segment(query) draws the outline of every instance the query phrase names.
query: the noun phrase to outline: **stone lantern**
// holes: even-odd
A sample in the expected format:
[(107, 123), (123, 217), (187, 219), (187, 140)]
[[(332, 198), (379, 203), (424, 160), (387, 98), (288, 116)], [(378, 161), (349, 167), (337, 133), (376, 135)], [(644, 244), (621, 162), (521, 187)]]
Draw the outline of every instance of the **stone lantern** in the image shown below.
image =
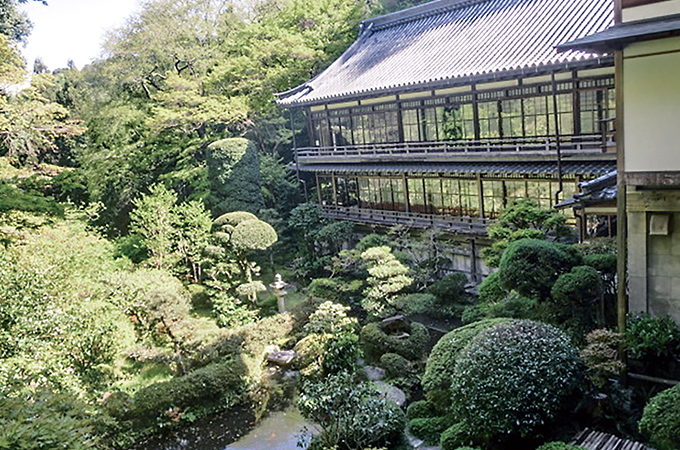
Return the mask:
[(284, 289), (288, 284), (283, 281), (280, 274), (276, 274), (274, 282), (269, 285), (274, 291), (274, 295), (276, 296), (278, 303), (278, 308), (280, 313), (284, 313), (286, 311), (285, 306), (285, 296), (287, 293)]

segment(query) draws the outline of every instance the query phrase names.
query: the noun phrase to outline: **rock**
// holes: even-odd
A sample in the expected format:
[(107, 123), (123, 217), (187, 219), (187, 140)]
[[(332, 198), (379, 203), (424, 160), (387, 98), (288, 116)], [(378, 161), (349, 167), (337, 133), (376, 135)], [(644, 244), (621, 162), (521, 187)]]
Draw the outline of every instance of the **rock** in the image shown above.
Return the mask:
[(368, 365), (364, 367), (367, 377), (369, 380), (374, 381), (382, 380), (385, 376), (385, 372), (383, 368)]
[(400, 389), (385, 382), (381, 381), (375, 381), (374, 383), (378, 391), (383, 394), (386, 399), (391, 401), (401, 407), (406, 403), (406, 394)]
[(266, 359), (270, 362), (277, 365), (282, 366), (286, 366), (290, 365), (297, 355), (293, 350), (287, 350), (285, 351), (275, 351), (268, 353)]

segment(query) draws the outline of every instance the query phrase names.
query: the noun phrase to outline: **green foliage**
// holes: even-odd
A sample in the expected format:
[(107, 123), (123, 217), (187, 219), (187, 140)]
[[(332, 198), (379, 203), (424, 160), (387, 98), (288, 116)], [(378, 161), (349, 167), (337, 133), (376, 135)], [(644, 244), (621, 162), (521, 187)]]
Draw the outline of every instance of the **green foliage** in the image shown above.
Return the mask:
[(401, 295), (396, 298), (394, 303), (404, 315), (427, 314), (438, 316), (450, 312), (454, 309), (451, 304), (445, 311), (439, 303), (437, 297), (428, 293), (410, 293), (412, 294)]
[(467, 295), (465, 288), (468, 283), (467, 277), (461, 273), (448, 274), (440, 280), (434, 283), (427, 288), (428, 292), (436, 296), (442, 303), (447, 302), (453, 303), (458, 302)]
[(118, 258), (121, 257), (126, 257), (133, 263), (137, 264), (145, 260), (151, 256), (148, 248), (146, 248), (144, 237), (138, 234), (129, 234), (118, 238), (114, 242), (116, 247), (114, 256)]
[(305, 333), (330, 334), (343, 334), (355, 332), (357, 325), (357, 320), (346, 315), (350, 308), (328, 301), (321, 304), (314, 313), (310, 315), (308, 323), (304, 327)]
[(407, 376), (412, 370), (410, 362), (402, 356), (395, 353), (386, 353), (381, 355), (379, 364), (385, 371), (385, 375), (389, 378), (398, 378)]
[(659, 393), (650, 400), (645, 407), (641, 418), (638, 425), (640, 432), (648, 436), (652, 444), (657, 450), (676, 450), (680, 448), (680, 384)]
[(354, 372), (358, 360), (361, 355), (358, 336), (352, 333), (343, 333), (334, 336), (326, 343), (321, 365), (324, 375), (335, 374), (342, 372)]
[(175, 378), (168, 381), (154, 384), (135, 393), (132, 414), (139, 421), (148, 423), (153, 422), (163, 417), (163, 413), (174, 408), (178, 408), (183, 411), (200, 407), (227, 408), (246, 400), (247, 386), (245, 379), (246, 371), (245, 365), (235, 360), (210, 365), (196, 370), (184, 376)]
[(551, 290), (551, 297), (556, 301), (563, 304), (574, 304), (578, 306), (583, 306), (590, 305), (600, 300), (603, 293), (602, 281), (597, 270), (589, 266), (576, 266), (568, 273), (562, 274), (555, 282)]
[(506, 288), (516, 290), (521, 294), (527, 296), (537, 296), (541, 298), (547, 298), (554, 283), (561, 274), (569, 272), (572, 268), (582, 263), (582, 256), (576, 248), (562, 244), (534, 239), (521, 239), (510, 244), (504, 253), (500, 263), (500, 280)]
[(627, 349), (630, 356), (635, 359), (658, 358), (671, 356), (680, 352), (680, 330), (677, 325), (670, 316), (652, 316), (646, 313), (632, 313), (627, 316), (626, 333)]
[(522, 239), (545, 239), (549, 237), (563, 237), (571, 234), (566, 224), (566, 217), (553, 210), (541, 210), (535, 201), (527, 199), (514, 202), (504, 210), (497, 222), (488, 227), (489, 237), (495, 240), (492, 246), (483, 250), (482, 255), (487, 265), (491, 267), (498, 267), (503, 253), (510, 243)]
[(615, 254), (611, 253), (605, 253), (603, 254), (589, 254), (584, 257), (584, 264), (588, 266), (592, 267), (602, 274), (613, 275), (616, 273), (617, 267), (617, 258)]
[(409, 420), (417, 418), (423, 418), (434, 417), (438, 415), (434, 404), (427, 400), (419, 400), (409, 404), (407, 408), (406, 415)]
[(320, 278), (312, 280), (307, 289), (309, 293), (316, 298), (321, 299), (335, 301), (333, 302), (345, 301), (349, 302), (360, 296), (364, 288), (364, 284), (362, 280), (345, 281), (340, 279)]
[(552, 326), (530, 321), (507, 321), (483, 330), (462, 352), (455, 366), (451, 380), (452, 410), (474, 430), (477, 436), (486, 438), (511, 435), (526, 437), (531, 436), (537, 428), (556, 418), (566, 397), (572, 392), (577, 374), (578, 363), (576, 351), (564, 333)]
[(150, 193), (133, 202), (136, 208), (131, 214), (131, 232), (143, 237), (145, 246), (152, 254), (154, 267), (161, 268), (167, 264), (166, 260), (170, 257), (173, 247), (174, 224), (176, 220), (174, 209), (178, 197), (159, 183), (150, 188)]
[(423, 440), (427, 445), (435, 445), (439, 443), (441, 434), (452, 425), (453, 418), (449, 416), (441, 416), (437, 417), (415, 418), (409, 421), (408, 427), (410, 432), (416, 437)]
[(493, 304), (486, 305), (484, 311), (487, 317), (501, 317), (517, 319), (528, 319), (539, 320), (541, 317), (542, 308), (540, 304), (537, 300), (520, 295), (513, 291), (509, 294), (501, 301)]
[(473, 323), (453, 330), (442, 337), (432, 349), (428, 358), (425, 373), (422, 380), (423, 387), (426, 392), (432, 391), (443, 392), (447, 392), (450, 386), (455, 367), (460, 357), (461, 353), (474, 338), (481, 332), (493, 326), (506, 321), (505, 319), (489, 319)]
[(479, 299), (481, 303), (491, 304), (500, 301), (506, 297), (509, 291), (504, 286), (499, 272), (494, 272), (485, 278), (478, 287)]
[(34, 395), (24, 395), (17, 397), (0, 397), (0, 449), (7, 450), (31, 450), (54, 449), (84, 450), (100, 448), (100, 439), (95, 432), (97, 425), (91, 411), (82, 401), (67, 394), (57, 394), (45, 391)]
[(476, 450), (466, 445), (471, 443), (475, 440), (474, 437), (475, 433), (465, 421), (456, 423), (445, 430), (441, 435), (440, 442), (440, 446), (442, 450)]
[(235, 226), (230, 237), (230, 242), (237, 252), (244, 252), (256, 250), (264, 250), (268, 248), (276, 242), (278, 238), (275, 230), (267, 223), (257, 219), (242, 222)]
[(418, 360), (424, 356), (426, 346), (429, 339), (429, 333), (426, 327), (422, 324), (418, 322), (412, 322), (410, 326), (408, 337), (402, 338), (386, 334), (378, 323), (370, 323), (363, 327), (361, 331), (361, 339), (365, 343), (368, 353), (376, 357), (385, 353), (396, 353), (411, 361)]
[(405, 415), (398, 406), (383, 398), (369, 383), (359, 383), (349, 374), (342, 372), (330, 376), (319, 382), (308, 382), (303, 385), (297, 404), (304, 417), (318, 426), (320, 430), (313, 440), (322, 448), (339, 446), (343, 450), (367, 448), (373, 446), (388, 446), (399, 442), (405, 425)]
[(255, 144), (243, 138), (231, 138), (214, 142), (207, 147), (206, 161), (211, 182), (211, 193), (209, 202), (214, 215), (220, 215), (233, 211), (245, 211), (255, 213), (264, 208), (264, 203), (260, 183), (259, 163)]
[(256, 322), (258, 318), (258, 312), (243, 304), (241, 300), (224, 292), (218, 292), (212, 299), (213, 312), (218, 326), (225, 328), (233, 328)]
[(397, 294), (410, 286), (413, 280), (408, 275), (408, 269), (395, 258), (388, 246), (370, 248), (362, 253), (361, 257), (366, 263), (369, 274), (367, 281), (368, 285), (364, 293), (365, 297), (361, 304), (369, 314), (379, 318), (384, 318), (393, 315), (399, 311), (396, 305)]
[(571, 445), (560, 441), (551, 442), (545, 443), (540, 446), (535, 450), (584, 450), (584, 448), (580, 446)]

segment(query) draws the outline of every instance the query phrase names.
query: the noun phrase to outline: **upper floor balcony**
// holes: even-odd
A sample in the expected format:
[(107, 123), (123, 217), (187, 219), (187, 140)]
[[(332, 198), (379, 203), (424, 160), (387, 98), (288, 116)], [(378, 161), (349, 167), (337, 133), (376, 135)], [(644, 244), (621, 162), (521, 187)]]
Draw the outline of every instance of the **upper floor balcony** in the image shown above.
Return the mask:
[(598, 155), (615, 152), (614, 132), (603, 131), (603, 133), (577, 136), (561, 136), (558, 140), (555, 136), (528, 138), (496, 138), (492, 139), (425, 142), (408, 142), (381, 144), (370, 144), (306, 147), (297, 149), (297, 159), (300, 164), (331, 163), (347, 163), (374, 162), (378, 160), (382, 162), (393, 161), (401, 162), (412, 161), (437, 161), (468, 160), (475, 157), (486, 159), (490, 158), (537, 157), (550, 157), (556, 155), (559, 148), (563, 156), (590, 155)]

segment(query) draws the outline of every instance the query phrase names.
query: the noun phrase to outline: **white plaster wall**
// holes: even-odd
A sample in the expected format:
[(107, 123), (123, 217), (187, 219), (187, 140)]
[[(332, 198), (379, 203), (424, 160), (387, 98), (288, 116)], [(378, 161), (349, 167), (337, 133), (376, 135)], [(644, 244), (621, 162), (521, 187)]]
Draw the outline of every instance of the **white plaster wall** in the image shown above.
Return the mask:
[(622, 18), (624, 22), (648, 19), (665, 15), (680, 14), (680, 0), (669, 0), (651, 4), (624, 9)]
[(625, 167), (626, 172), (649, 171), (680, 171), (680, 38), (670, 38), (631, 45), (624, 53), (624, 111)]

